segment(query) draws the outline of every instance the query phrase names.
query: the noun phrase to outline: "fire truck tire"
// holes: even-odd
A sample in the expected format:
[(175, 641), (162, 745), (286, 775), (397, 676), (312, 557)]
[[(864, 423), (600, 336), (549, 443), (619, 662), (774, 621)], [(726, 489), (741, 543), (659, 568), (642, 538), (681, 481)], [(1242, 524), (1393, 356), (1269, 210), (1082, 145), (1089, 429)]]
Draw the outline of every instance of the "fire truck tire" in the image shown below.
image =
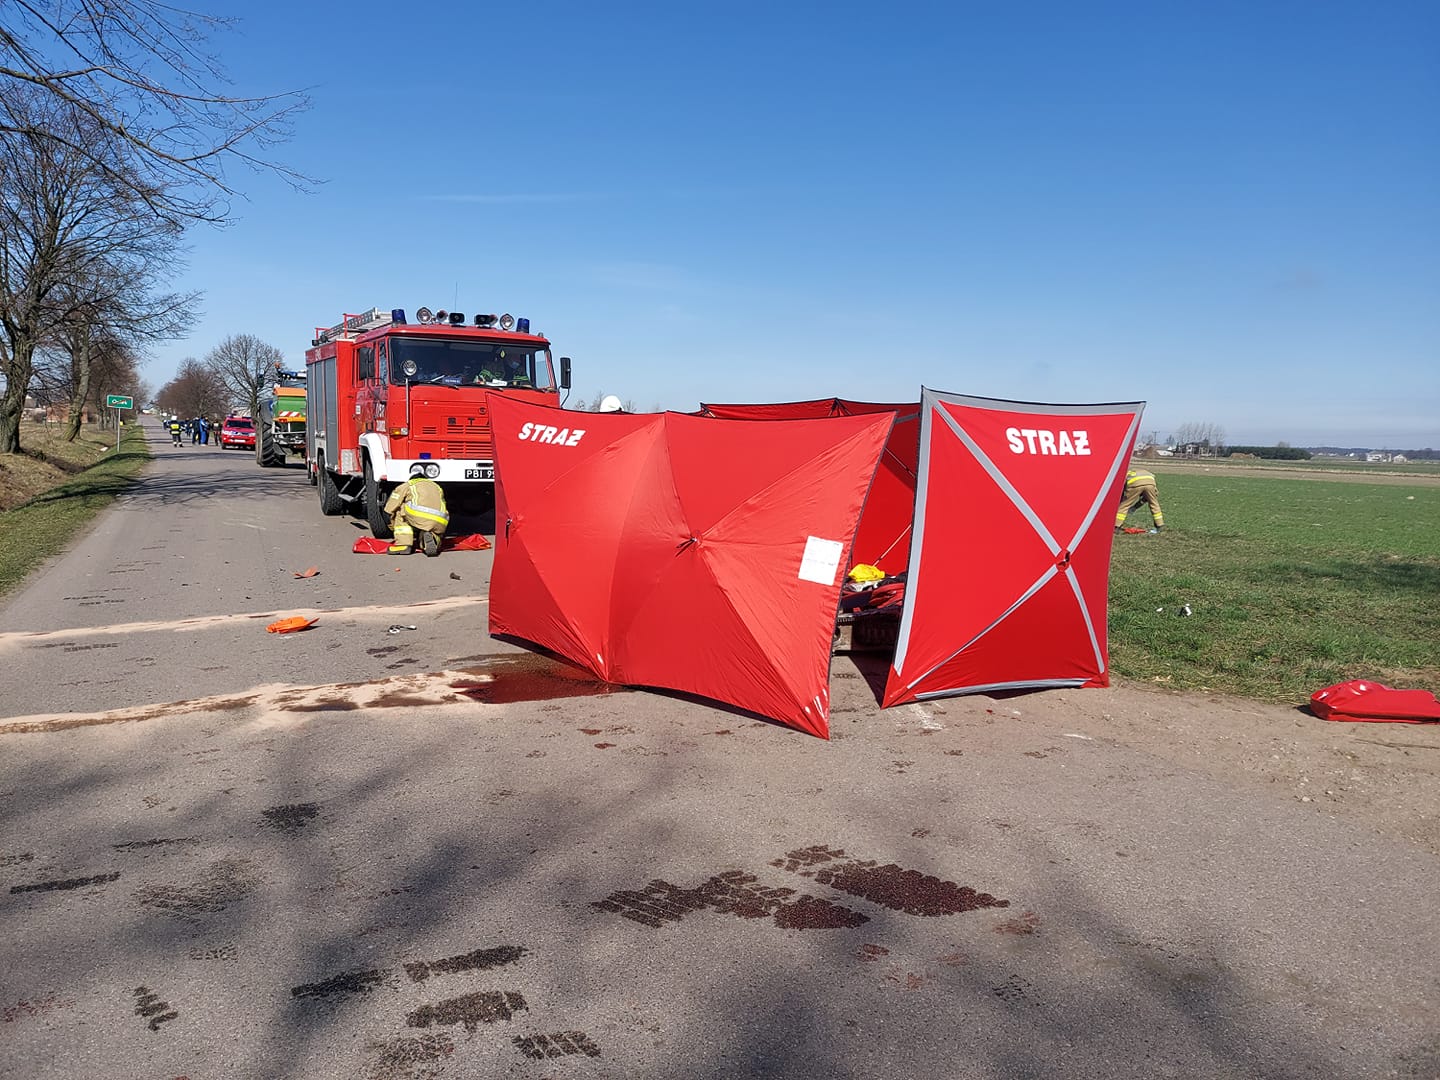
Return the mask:
[(389, 492), (383, 491), (375, 477), (367, 455), (364, 462), (364, 499), (367, 521), (374, 536), (378, 539), (390, 539), (393, 535), (391, 523), (383, 508)]
[(320, 456), (317, 460), (316, 466), (321, 514), (329, 517), (339, 515), (344, 510), (344, 502), (334, 478), (328, 470), (324, 458)]

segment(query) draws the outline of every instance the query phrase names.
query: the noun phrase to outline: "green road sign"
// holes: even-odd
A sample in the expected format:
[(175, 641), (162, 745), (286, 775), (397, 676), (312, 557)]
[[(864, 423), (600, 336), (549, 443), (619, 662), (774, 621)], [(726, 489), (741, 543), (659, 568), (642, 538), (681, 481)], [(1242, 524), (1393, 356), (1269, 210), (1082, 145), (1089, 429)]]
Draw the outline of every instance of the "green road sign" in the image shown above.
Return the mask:
[(132, 397), (116, 395), (107, 395), (106, 400), (106, 407), (120, 409), (130, 410), (134, 408), (134, 402)]

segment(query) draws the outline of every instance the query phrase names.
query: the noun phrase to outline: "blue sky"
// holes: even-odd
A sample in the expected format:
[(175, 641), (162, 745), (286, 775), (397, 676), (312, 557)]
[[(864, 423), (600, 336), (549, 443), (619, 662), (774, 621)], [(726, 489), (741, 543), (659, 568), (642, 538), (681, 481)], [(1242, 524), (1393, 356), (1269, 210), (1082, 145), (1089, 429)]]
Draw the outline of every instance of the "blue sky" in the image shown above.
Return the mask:
[(241, 92), (308, 88), (314, 103), (278, 156), (324, 182), (298, 194), (271, 177), (233, 176), (247, 194), (228, 229), (195, 231), (181, 286), (206, 293), (193, 335), (156, 349), (145, 374), (155, 387), (231, 333), (256, 333), (299, 365), (314, 327), (369, 306), (511, 312), (529, 317), (575, 365), (577, 398), (612, 392), (646, 407), (692, 410), (702, 401), (767, 401), (832, 396), (913, 401), (920, 387), (1034, 401), (1147, 400), (1145, 429), (1165, 437), (1185, 423), (1219, 423), (1230, 442), (1440, 447), (1440, 4), (1416, 3), (1007, 4), (566, 4), (484, 5), (302, 4), (252, 0), (216, 46)]

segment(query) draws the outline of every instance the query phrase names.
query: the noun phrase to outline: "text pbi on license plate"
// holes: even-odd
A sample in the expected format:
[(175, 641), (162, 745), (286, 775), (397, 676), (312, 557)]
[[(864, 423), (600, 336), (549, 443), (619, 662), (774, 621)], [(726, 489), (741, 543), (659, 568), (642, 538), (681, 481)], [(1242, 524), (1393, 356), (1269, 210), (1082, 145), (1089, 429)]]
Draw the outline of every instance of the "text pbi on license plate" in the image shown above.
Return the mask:
[(464, 478), (468, 480), (493, 480), (493, 467), (489, 466), (469, 468), (464, 469)]

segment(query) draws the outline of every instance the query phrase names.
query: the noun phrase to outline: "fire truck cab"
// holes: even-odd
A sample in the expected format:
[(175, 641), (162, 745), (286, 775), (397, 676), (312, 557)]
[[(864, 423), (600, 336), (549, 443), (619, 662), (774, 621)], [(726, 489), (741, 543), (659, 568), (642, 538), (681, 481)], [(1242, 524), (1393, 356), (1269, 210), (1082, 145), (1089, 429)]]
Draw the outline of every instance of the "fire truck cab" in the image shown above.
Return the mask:
[(317, 328), (306, 356), (308, 412), (306, 461), (311, 483), (318, 487), (321, 512), (331, 516), (360, 501), (372, 532), (382, 539), (392, 535), (383, 507), (393, 487), (416, 475), (439, 482), (449, 496), (494, 488), (493, 432), (487, 407), (491, 394), (504, 394), (554, 406), (561, 404), (559, 392), (571, 388), (569, 357), (552, 360), (549, 340), (530, 331), (528, 319), (478, 314), (468, 323), (464, 314), (421, 307), (411, 323), (402, 308), (347, 314), (334, 326)]

